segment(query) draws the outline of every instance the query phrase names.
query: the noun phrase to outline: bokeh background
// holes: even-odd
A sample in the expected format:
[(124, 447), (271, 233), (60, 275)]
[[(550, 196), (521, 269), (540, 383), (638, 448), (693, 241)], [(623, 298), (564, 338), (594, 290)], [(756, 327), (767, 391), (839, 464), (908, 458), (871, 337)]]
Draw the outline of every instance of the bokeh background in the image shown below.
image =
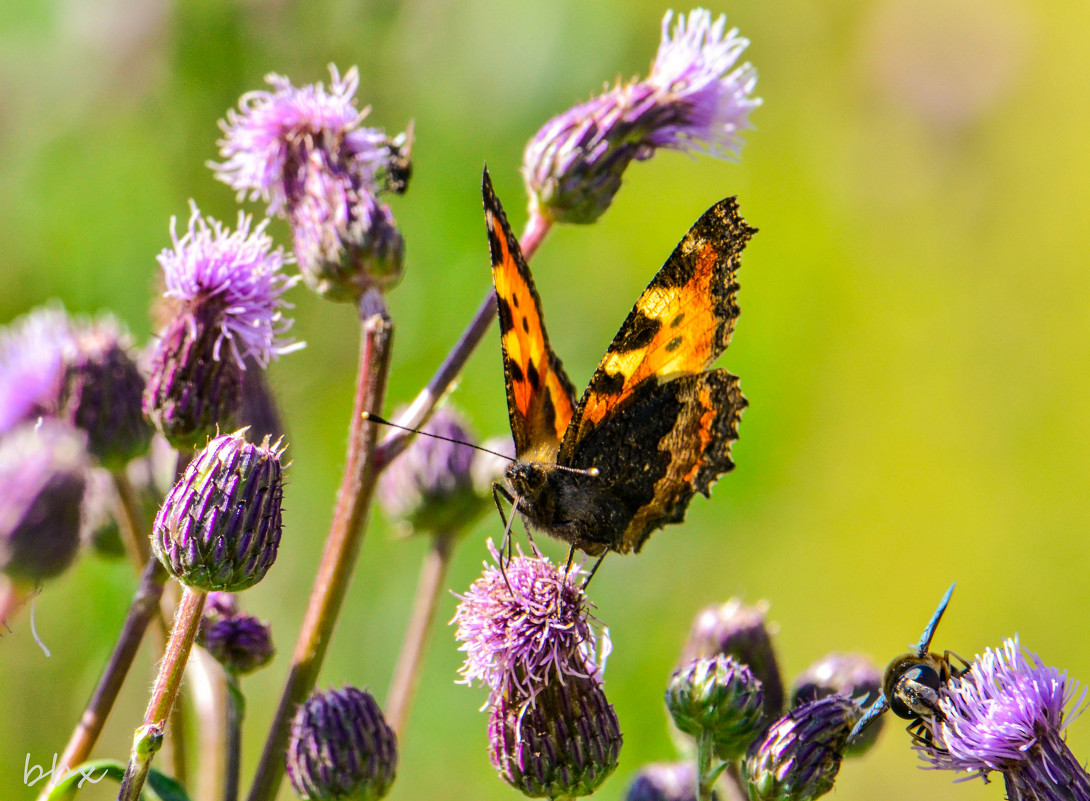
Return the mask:
[[(760, 232), (747, 248), (740, 277), (742, 316), (722, 365), (739, 375), (750, 402), (735, 451), (738, 468), (690, 509), (688, 523), (657, 533), (638, 557), (609, 558), (590, 590), (615, 643), (606, 682), (626, 734), (620, 767), (598, 796), (617, 800), (641, 763), (674, 758), (660, 698), (690, 621), (700, 607), (735, 596), (769, 600), (781, 665), (788, 679), (829, 650), (861, 650), (883, 664), (916, 638), (946, 586), (959, 584), (934, 644), (969, 656), (1018, 631), (1024, 644), (1083, 681), (1090, 680), (1090, 546), (1090, 275), (1090, 82), (1090, 4), (1064, 0), (1044, 6), (1024, 0), (787, 0), (713, 6), (749, 37), (763, 99), (739, 164), (665, 153), (630, 169), (612, 209), (593, 227), (555, 229), (532, 263), (554, 342), (576, 384), (586, 381), (631, 303), (691, 223), (712, 203), (731, 193)], [(146, 342), (158, 251), (168, 244), (168, 224), (194, 197), (206, 213), (234, 222), (236, 200), (204, 164), (216, 156), (217, 120), (271, 70), (302, 84), (328, 79), (327, 63), (361, 68), (361, 102), (374, 107), (368, 122), (395, 133), (416, 120), (415, 178), (393, 208), (408, 243), (407, 275), (389, 299), (397, 327), (389, 405), (409, 400), (447, 352), (490, 284), (478, 183), (486, 160), (517, 231), (526, 218), (519, 166), (523, 145), (543, 121), (614, 80), (647, 73), (667, 5), (643, 0), (484, 2), (41, 0), (0, 6), (0, 323), (54, 297), (76, 313), (111, 308)], [(268, 578), (242, 598), (250, 610), (272, 621), (280, 652), (271, 667), (243, 682), (250, 700), (243, 777), (250, 776), (284, 675), (330, 516), (344, 454), (357, 345), (353, 310), (321, 301), (300, 287), (293, 291), (295, 333), (309, 345), (270, 370), (289, 429), (292, 466), (281, 556)], [(136, 581), (128, 565), (86, 558), (43, 590), (34, 611), (51, 659), (33, 643), (25, 614), (0, 636), (0, 797), (22, 799), (25, 759), (40, 765), (61, 749), (110, 651)], [(484, 691), (453, 685), (460, 659), (448, 626), (455, 598), (445, 596), (405, 740), (393, 799), (514, 799), (487, 762)], [(375, 514), (320, 683), (357, 683), (385, 696), (426, 543), (398, 540), (381, 514)], [(951, 775), (921, 771), (906, 736), (891, 725), (872, 754), (844, 764), (836, 789), (838, 799), (1001, 798), (1002, 784), (951, 784)], [(490, 332), (452, 397), (483, 437), (508, 431), (496, 336)], [(151, 678), (151, 653), (145, 648), (96, 755), (124, 757)], [(456, 591), (475, 579), (499, 521), (489, 515), (459, 545), (449, 582)], [(1090, 722), (1080, 719), (1069, 731), (1075, 755), (1090, 755)], [(103, 784), (84, 797), (113, 797)]]

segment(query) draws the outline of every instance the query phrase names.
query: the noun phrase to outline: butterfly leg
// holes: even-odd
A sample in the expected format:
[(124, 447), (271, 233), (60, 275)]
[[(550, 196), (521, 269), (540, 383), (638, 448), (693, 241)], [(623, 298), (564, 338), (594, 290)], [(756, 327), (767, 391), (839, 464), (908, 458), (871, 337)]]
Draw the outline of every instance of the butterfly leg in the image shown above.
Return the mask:
[(594, 576), (609, 551), (607, 548), (596, 561), (592, 569), (583, 583), (582, 590), (585, 592), (591, 580)]
[(565, 569), (565, 578), (569, 574), (573, 561), (574, 554), (575, 550), (575, 545), (570, 546)]

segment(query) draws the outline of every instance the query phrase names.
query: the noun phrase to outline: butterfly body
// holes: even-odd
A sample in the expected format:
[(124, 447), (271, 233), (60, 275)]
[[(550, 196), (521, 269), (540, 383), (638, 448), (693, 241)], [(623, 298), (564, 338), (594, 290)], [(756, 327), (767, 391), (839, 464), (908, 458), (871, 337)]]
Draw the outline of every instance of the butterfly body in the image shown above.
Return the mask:
[(709, 366), (728, 345), (738, 313), (735, 276), (740, 252), (754, 231), (739, 217), (733, 197), (711, 207), (691, 229), (633, 307), (579, 400), (545, 334), (541, 306), (530, 273), (485, 173), (484, 199), (497, 298), (509, 411), (517, 455), (500, 488), (531, 526), (591, 554), (637, 551), (656, 528), (681, 521), (694, 493), (708, 494), (716, 478), (733, 467), (729, 452), (745, 402), (735, 376)]

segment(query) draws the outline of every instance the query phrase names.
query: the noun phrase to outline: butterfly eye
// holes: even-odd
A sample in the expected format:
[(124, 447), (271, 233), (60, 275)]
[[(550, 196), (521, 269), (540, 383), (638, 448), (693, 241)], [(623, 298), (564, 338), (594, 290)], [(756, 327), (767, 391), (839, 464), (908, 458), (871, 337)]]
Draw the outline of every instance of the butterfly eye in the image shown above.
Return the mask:
[(930, 665), (917, 664), (904, 671), (897, 681), (890, 702), (890, 709), (899, 717), (910, 719), (933, 713), (935, 709), (937, 693), (941, 686), (941, 679), (937, 671)]

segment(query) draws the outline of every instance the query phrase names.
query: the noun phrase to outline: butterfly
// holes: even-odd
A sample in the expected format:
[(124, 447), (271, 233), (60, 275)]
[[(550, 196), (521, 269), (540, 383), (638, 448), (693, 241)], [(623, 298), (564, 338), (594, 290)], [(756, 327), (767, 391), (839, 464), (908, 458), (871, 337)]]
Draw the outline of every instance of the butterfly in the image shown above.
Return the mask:
[(520, 513), (531, 529), (543, 531), (592, 556), (639, 551), (654, 529), (682, 521), (694, 492), (708, 495), (714, 480), (734, 467), (729, 454), (746, 401), (735, 376), (721, 369), (707, 369), (728, 346), (739, 311), (735, 278), (741, 252), (755, 230), (740, 217), (735, 197), (713, 205), (692, 227), (636, 302), (577, 403), (573, 386), (548, 340), (539, 299), (528, 267), (485, 170), (482, 189), (498, 311), (507, 399), (516, 457), (494, 489)]

